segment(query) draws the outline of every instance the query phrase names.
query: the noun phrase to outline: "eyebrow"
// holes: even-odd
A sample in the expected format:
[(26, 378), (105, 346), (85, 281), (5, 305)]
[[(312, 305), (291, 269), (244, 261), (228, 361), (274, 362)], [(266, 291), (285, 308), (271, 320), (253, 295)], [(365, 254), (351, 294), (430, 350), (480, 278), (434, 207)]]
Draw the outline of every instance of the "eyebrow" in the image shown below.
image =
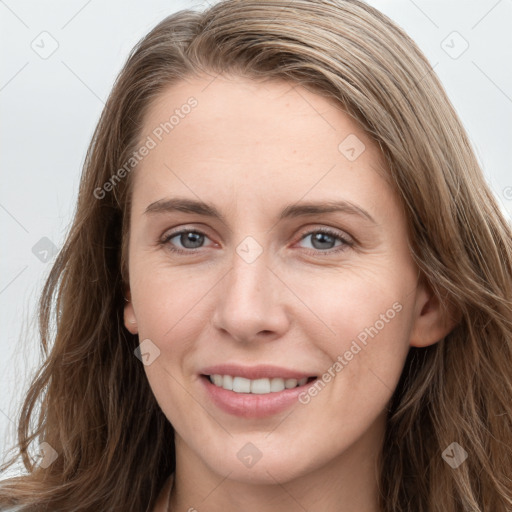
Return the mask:
[[(340, 212), (365, 218), (375, 224), (378, 224), (373, 217), (365, 210), (359, 206), (347, 200), (327, 200), (320, 202), (306, 202), (290, 204), (283, 209), (279, 216), (279, 220), (336, 212)], [(214, 205), (199, 200), (195, 200), (186, 198), (175, 197), (158, 200), (152, 203), (145, 209), (144, 214), (158, 214), (176, 211), (216, 218), (227, 224), (225, 218)]]

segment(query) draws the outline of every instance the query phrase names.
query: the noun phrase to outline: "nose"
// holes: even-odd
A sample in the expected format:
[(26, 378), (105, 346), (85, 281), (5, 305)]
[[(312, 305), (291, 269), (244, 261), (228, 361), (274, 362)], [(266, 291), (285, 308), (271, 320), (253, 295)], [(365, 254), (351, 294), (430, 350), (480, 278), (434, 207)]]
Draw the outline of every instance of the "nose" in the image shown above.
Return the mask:
[(269, 341), (280, 338), (289, 328), (290, 319), (286, 301), (291, 292), (286, 292), (286, 286), (275, 271), (268, 266), (268, 262), (265, 252), (255, 260), (249, 263), (235, 253), (231, 270), (226, 275), (222, 282), (213, 316), (213, 327), (222, 332), (222, 336), (228, 336), (237, 342), (246, 343), (257, 341)]

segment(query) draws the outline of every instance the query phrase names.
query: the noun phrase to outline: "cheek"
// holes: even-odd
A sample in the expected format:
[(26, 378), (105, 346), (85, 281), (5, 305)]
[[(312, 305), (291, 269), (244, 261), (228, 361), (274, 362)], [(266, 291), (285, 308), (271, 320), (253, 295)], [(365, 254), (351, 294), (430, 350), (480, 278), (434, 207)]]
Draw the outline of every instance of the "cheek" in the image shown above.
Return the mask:
[(331, 356), (335, 356), (349, 349), (352, 342), (357, 340), (363, 347), (371, 344), (371, 340), (380, 340), (375, 345), (388, 349), (393, 345), (400, 345), (406, 342), (410, 321), (408, 306), (413, 296), (410, 289), (412, 282), (406, 274), (406, 270), (399, 272), (391, 267), (375, 265), (365, 267), (353, 267), (311, 276), (307, 279), (296, 277), (294, 291), (298, 297), (303, 297), (311, 314), (296, 315), (297, 322), (302, 322), (299, 327), (307, 330), (311, 340), (322, 340), (322, 344)]
[(150, 386), (157, 401), (170, 422), (178, 429), (190, 429), (190, 421), (194, 424), (203, 421), (201, 408), (191, 407), (190, 401), (193, 395), (183, 390), (190, 385), (189, 378), (195, 372), (191, 365), (196, 359), (195, 354), (200, 348), (195, 341), (199, 339), (212, 312), (206, 309), (213, 299), (207, 295), (214, 291), (215, 277), (207, 274), (182, 268), (171, 269), (157, 264), (151, 266), (152, 271), (148, 272), (145, 265), (133, 272), (134, 284), (132, 295), (139, 333), (139, 340), (148, 339), (158, 347), (159, 355), (153, 364), (144, 367)]
[(190, 386), (189, 377), (194, 372), (190, 364), (195, 360), (194, 353), (199, 349), (193, 341), (200, 338), (208, 314), (204, 309), (207, 299), (204, 294), (213, 287), (202, 278), (188, 276), (183, 269), (176, 270), (155, 268), (152, 272), (145, 272), (132, 293), (138, 326), (140, 340), (149, 339), (159, 348), (159, 355), (153, 364), (144, 367), (150, 386), (157, 401), (170, 423), (179, 430), (190, 430), (190, 425), (204, 421), (201, 408), (191, 407), (192, 394), (184, 390)]
[(133, 279), (137, 282), (132, 294), (140, 336), (154, 338), (167, 346), (172, 340), (173, 345), (181, 339), (189, 339), (207, 318), (205, 310), (209, 292), (213, 291), (216, 276), (206, 271), (191, 270), (183, 268), (168, 268), (153, 265), (150, 273), (141, 267), (139, 273), (140, 279)]
[(317, 293), (311, 293), (311, 281), (309, 282), (308, 305), (321, 321), (310, 314), (310, 321), (301, 325), (308, 338), (327, 356), (328, 364), (323, 370), (324, 381), (329, 389), (330, 399), (339, 403), (341, 408), (354, 417), (353, 403), (347, 397), (353, 397), (358, 402), (376, 410), (385, 405), (397, 385), (409, 348), (409, 339), (412, 322), (412, 306), (409, 280), (403, 278), (405, 274), (378, 272), (353, 269), (337, 279), (331, 279), (320, 288), (316, 282), (314, 290), (325, 290)]

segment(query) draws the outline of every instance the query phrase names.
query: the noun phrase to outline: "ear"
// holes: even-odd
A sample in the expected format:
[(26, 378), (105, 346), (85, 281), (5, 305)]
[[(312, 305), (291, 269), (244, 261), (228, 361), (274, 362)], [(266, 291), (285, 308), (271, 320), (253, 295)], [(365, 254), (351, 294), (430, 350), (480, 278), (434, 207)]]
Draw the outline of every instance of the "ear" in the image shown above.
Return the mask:
[(429, 286), (422, 277), (419, 282), (416, 294), (414, 322), (410, 337), (410, 346), (417, 347), (426, 347), (434, 344), (440, 341), (452, 331), (456, 325), (460, 322), (461, 316), (452, 308), (442, 304)]
[(131, 301), (131, 293), (129, 289), (125, 293), (124, 318), (124, 324), (127, 330), (132, 334), (138, 334), (138, 328), (134, 310), (133, 305)]

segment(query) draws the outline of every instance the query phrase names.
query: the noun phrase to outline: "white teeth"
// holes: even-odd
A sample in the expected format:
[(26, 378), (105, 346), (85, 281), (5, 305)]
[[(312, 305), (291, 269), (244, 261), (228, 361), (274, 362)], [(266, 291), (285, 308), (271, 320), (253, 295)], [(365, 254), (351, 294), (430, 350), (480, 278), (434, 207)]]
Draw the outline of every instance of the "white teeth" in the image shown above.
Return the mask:
[(222, 380), (223, 379), (220, 384), (217, 384), (217, 385), (222, 387), (225, 389), (229, 390), (233, 390), (233, 377), (228, 375), (224, 375), (226, 376), (220, 376)]
[(235, 376), (214, 374), (209, 377), (211, 382), (216, 386), (239, 393), (265, 394), (282, 391), (286, 389), (291, 389), (296, 387), (305, 385), (309, 381), (307, 377), (299, 380), (295, 379), (271, 378), (273, 379), (264, 378), (251, 380), (246, 378)]
[(252, 380), (251, 383), (251, 393), (256, 394), (263, 394), (270, 393), (270, 380), (267, 378), (263, 378), (261, 379)]
[(272, 378), (270, 381), (270, 391), (272, 392), (276, 392), (283, 391), (285, 388), (284, 379), (278, 378)]
[(233, 391), (240, 393), (250, 393), (251, 389), (251, 381), (248, 379), (241, 377), (234, 377), (233, 380)]
[(286, 389), (290, 389), (296, 387), (298, 381), (295, 379), (289, 379), (285, 380), (285, 385)]

